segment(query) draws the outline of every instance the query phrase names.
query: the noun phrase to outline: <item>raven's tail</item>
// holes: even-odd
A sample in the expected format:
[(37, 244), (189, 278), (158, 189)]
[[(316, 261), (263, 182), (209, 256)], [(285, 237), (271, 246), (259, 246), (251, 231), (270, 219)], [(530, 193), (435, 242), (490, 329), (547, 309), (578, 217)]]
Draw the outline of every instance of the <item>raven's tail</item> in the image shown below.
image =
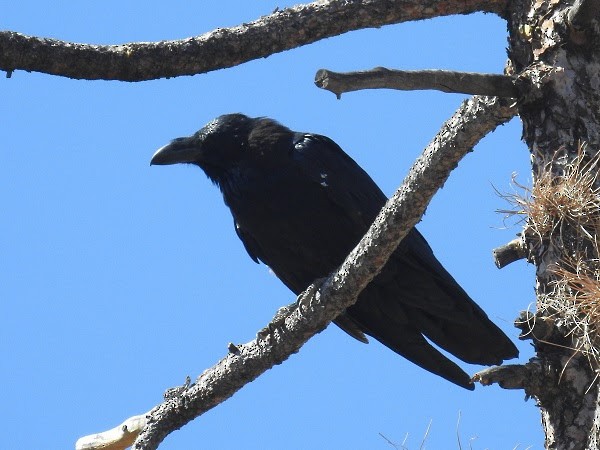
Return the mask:
[[(411, 326), (406, 322), (402, 324), (397, 323), (398, 315), (390, 316), (378, 313), (382, 310), (370, 299), (366, 301), (359, 301), (347, 311), (346, 318), (350, 318), (362, 331), (376, 339), (389, 348), (417, 365), (430, 372), (438, 375), (466, 389), (473, 390), (474, 386), (469, 375), (462, 370), (459, 366), (446, 357), (429, 343), (418, 330)], [(347, 323), (339, 323), (336, 319), (336, 324), (346, 331)]]
[[(423, 368), (469, 390), (474, 387), (466, 373), (431, 345), (429, 341), (468, 363), (487, 365), (501, 364), (503, 360), (518, 357), (518, 350), (508, 337), (489, 319), (485, 313), (468, 295), (436, 259), (428, 245), (419, 233), (413, 229), (382, 270), (360, 295), (357, 303), (347, 310), (345, 320), (351, 319), (356, 328), (378, 340), (391, 349)], [(345, 330), (349, 328), (347, 323), (336, 322)]]

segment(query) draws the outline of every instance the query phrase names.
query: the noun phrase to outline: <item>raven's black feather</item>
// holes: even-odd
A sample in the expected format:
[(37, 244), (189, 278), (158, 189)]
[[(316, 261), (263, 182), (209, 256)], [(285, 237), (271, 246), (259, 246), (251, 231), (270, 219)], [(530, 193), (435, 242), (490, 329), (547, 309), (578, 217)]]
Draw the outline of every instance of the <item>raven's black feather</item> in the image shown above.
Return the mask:
[[(369, 176), (330, 138), (308, 133), (296, 133), (268, 118), (250, 118), (240, 113), (218, 117), (192, 136), (178, 139), (157, 151), (152, 160), (153, 164), (193, 163), (201, 167), (212, 181), (218, 185), (233, 216), (236, 231), (252, 260), (265, 262), (293, 293), (299, 294), (316, 279), (328, 275), (340, 264), (365, 233), (386, 201), (386, 197)], [(429, 340), (466, 362), (490, 365), (518, 356), (517, 348), (465, 292), (438, 261), (422, 235), (414, 228), (405, 238), (380, 273), (360, 295), (357, 302), (334, 322), (358, 340), (366, 341), (363, 334), (368, 334), (416, 364), (467, 389), (473, 389), (469, 376), (430, 344)]]

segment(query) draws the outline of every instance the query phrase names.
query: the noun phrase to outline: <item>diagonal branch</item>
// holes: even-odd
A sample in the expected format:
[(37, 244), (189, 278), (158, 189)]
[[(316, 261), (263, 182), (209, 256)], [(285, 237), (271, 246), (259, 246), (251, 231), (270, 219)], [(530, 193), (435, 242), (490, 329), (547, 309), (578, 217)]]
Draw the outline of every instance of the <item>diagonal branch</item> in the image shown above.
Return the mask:
[(512, 77), (495, 74), (486, 74), (438, 70), (427, 70), (411, 71), (395, 70), (379, 67), (372, 70), (342, 73), (335, 72), (325, 69), (318, 70), (315, 76), (315, 83), (318, 87), (331, 91), (340, 99), (342, 93), (366, 89), (427, 90), (439, 90), (444, 92), (507, 97), (517, 98), (519, 94)]
[(6, 71), (9, 76), (15, 70), (35, 71), (77, 79), (137, 81), (197, 74), (238, 65), (245, 62), (304, 45), (354, 30), (448, 15), (478, 12), (492, 12), (503, 16), (508, 0), (397, 0), (321, 0), (308, 4), (291, 7), (260, 18), (252, 22), (229, 28), (220, 28), (202, 35), (185, 39), (147, 43), (131, 43), (119, 45), (91, 45), (29, 36), (9, 31), (0, 32), (0, 70)]
[(442, 127), (440, 131), (414, 164), (404, 182), (384, 207), (365, 236), (336, 272), (324, 281), (319, 280), (299, 296), (298, 307), (282, 321), (279, 317), (272, 324), (271, 331), (246, 344), (229, 346), (229, 354), (211, 368), (206, 370), (191, 387), (185, 387), (148, 413), (146, 426), (137, 438), (134, 448), (140, 450), (156, 449), (167, 435), (225, 400), (267, 370), (285, 360), (313, 336), (322, 330), (340, 313), (355, 302), (358, 295), (384, 265), (401, 240), (420, 219), (433, 195), (444, 183), (461, 158), (484, 136), (516, 115), (516, 108), (499, 98), (474, 97), (463, 103), (453, 116)]

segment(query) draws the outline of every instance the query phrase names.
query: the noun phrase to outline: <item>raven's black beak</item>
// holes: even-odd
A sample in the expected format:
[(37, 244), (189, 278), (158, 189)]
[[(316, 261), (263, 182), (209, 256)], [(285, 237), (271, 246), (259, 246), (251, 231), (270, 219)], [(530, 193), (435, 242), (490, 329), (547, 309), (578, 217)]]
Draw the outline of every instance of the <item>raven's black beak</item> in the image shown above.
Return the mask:
[(181, 163), (192, 163), (198, 160), (201, 152), (201, 148), (198, 142), (193, 142), (192, 137), (176, 138), (170, 143), (158, 149), (152, 157), (150, 164), (153, 165), (167, 165)]

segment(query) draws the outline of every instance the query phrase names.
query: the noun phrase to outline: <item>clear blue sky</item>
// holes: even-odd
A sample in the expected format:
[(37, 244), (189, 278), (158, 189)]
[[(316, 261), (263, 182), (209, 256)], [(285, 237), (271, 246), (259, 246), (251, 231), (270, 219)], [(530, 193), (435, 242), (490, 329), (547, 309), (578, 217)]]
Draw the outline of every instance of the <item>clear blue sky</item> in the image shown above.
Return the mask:
[[(176, 136), (190, 134), (214, 117), (231, 112), (270, 116), (295, 129), (329, 135), (357, 160), (389, 195), (401, 182), (412, 162), (464, 97), (436, 92), (363, 91), (344, 95), (341, 101), (312, 85), (319, 67), (342, 71), (382, 66), (407, 69), (438, 68), (501, 73), (505, 61), (506, 24), (496, 16), (482, 14), (411, 23), (352, 33), (229, 69), (191, 77), (138, 83), (76, 81), (37, 73), (15, 72), (11, 79), (0, 78), (1, 201), (0, 232), (0, 337), (2, 398), (0, 420), (4, 424), (3, 449), (69, 449), (80, 436), (114, 427), (129, 416), (142, 413), (161, 401), (163, 391), (201, 373), (226, 353), (228, 342), (247, 342), (292, 295), (265, 267), (251, 261), (235, 234), (230, 216), (216, 188), (194, 166), (149, 167), (154, 150)], [(459, 414), (462, 448), (484, 449), (543, 448), (543, 438), (534, 401), (524, 402), (524, 392), (490, 387), (467, 392), (412, 365), (378, 343), (362, 345), (332, 326), (309, 342), (301, 352), (256, 380), (223, 404), (167, 438), (161, 449), (262, 449), (392, 449), (379, 433), (396, 442), (417, 450), (430, 420), (426, 449), (458, 449), (456, 426)], [(520, 261), (499, 272), (492, 263), (491, 249), (512, 239), (520, 228), (494, 211), (508, 206), (493, 190), (511, 192), (511, 173), (518, 172), (521, 183), (529, 183), (528, 152), (520, 140), (521, 124), (515, 119), (486, 138), (462, 163), (433, 201), (419, 227), (444, 265), (508, 335), (517, 340), (512, 320), (534, 300), (533, 268)], [(28, 0), (2, 3), (2, 28), (26, 33), (80, 42), (105, 44), (182, 38), (252, 20), (286, 3), (234, 1), (189, 2), (119, 1), (52, 3)], [(522, 362), (533, 355), (528, 343), (519, 343)], [(480, 367), (463, 365), (472, 374)]]

